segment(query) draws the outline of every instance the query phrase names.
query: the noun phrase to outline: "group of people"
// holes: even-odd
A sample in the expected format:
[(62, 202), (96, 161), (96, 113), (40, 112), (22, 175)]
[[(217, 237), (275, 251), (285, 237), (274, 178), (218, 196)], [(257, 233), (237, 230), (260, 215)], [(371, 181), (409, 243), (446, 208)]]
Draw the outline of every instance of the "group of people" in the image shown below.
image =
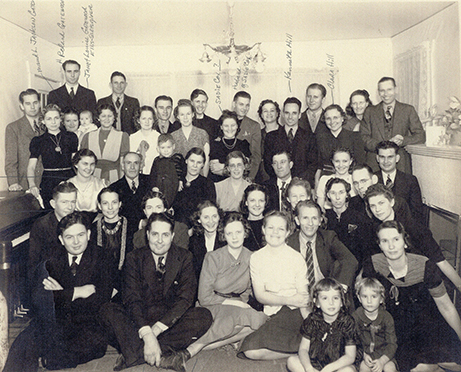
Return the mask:
[(174, 110), (172, 98), (159, 95), (153, 106), (140, 106), (137, 99), (125, 95), (126, 77), (118, 71), (111, 74), (112, 95), (96, 102), (94, 92), (79, 85), (80, 64), (71, 60), (62, 63), (67, 83), (49, 94), (47, 106), (40, 112), (39, 94), (31, 88), (19, 94), (24, 117), (6, 127), (6, 169), (10, 191), (28, 190), (51, 210), (32, 225), (27, 271), (33, 320), (12, 345), (4, 371), (36, 371), (40, 362), (48, 369), (71, 368), (104, 355), (108, 343), (120, 352), (114, 371), (145, 363), (184, 372), (186, 362), (201, 351), (234, 343), (240, 357), (258, 360), (286, 358), (289, 371), (437, 371), (461, 364), (461, 321), (442, 280), (443, 273), (461, 293), (461, 277), (447, 261), (426, 225), (420, 188), (404, 146), (424, 141), (424, 131), (413, 107), (396, 101), (395, 79), (383, 77), (377, 85), (382, 102), (373, 107), (366, 90), (353, 91), (347, 111), (334, 104), (322, 109), (326, 88), (314, 82), (306, 90), (307, 111), (301, 113), (301, 101), (291, 96), (281, 105), (267, 98), (258, 108), (260, 123), (247, 117), (252, 97), (244, 90), (235, 94), (231, 110), (224, 110), (218, 121), (205, 114), (208, 96), (202, 89), (194, 89), (189, 100), (181, 98)]

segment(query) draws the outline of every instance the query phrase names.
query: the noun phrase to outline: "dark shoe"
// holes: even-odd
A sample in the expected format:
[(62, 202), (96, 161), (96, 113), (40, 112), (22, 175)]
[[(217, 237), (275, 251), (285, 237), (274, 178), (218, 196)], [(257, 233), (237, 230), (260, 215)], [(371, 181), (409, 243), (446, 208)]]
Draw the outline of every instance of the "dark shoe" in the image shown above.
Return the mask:
[(113, 369), (113, 371), (120, 371), (127, 368), (125, 357), (124, 358), (123, 354), (120, 354), (117, 359)]
[(191, 357), (191, 356), (187, 349), (183, 349), (164, 357), (162, 355), (159, 367), (166, 369), (171, 369), (178, 372), (186, 372), (185, 364)]

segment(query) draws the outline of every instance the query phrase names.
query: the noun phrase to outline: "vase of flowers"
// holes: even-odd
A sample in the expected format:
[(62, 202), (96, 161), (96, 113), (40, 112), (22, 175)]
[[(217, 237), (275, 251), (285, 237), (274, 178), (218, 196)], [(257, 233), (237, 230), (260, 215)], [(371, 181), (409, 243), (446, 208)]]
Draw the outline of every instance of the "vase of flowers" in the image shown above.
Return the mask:
[(449, 136), (449, 140), (448, 144), (454, 146), (461, 146), (461, 101), (457, 97), (453, 96), (449, 98), (450, 101), (449, 108), (441, 118), (441, 122), (445, 129), (447, 136)]

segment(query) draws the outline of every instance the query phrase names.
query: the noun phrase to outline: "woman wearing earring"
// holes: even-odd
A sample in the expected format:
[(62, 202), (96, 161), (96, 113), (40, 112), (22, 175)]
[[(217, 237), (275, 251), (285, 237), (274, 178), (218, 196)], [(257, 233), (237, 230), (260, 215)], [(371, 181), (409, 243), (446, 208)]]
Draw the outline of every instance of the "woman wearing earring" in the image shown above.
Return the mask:
[[(30, 144), (30, 157), (27, 172), (30, 192), (38, 199), (42, 198), (44, 209), (51, 209), (50, 201), (52, 198), (52, 191), (60, 182), (68, 179), (74, 175), (71, 161), (73, 154), (77, 152), (78, 148), (78, 138), (76, 134), (65, 130), (61, 125), (62, 121), (60, 108), (54, 104), (49, 104), (44, 108), (41, 121), (46, 125), (46, 132), (38, 137), (34, 137)], [(35, 183), (35, 170), (39, 157), (41, 157), (44, 170), (40, 186), (40, 190)]]
[(210, 151), (210, 177), (213, 182), (218, 182), (223, 180), (226, 178), (225, 171), (225, 164), (227, 155), (234, 151), (241, 151), (249, 159), (251, 155), (249, 143), (245, 140), (237, 139), (237, 135), (240, 131), (240, 127), (236, 113), (225, 109), (218, 121), (220, 130), (220, 134), (215, 141), (211, 142)]

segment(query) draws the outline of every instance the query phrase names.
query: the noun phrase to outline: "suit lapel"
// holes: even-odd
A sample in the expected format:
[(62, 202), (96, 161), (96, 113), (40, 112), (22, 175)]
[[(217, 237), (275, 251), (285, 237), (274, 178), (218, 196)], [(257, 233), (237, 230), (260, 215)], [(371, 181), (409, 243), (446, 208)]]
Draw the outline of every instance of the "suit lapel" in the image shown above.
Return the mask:
[(381, 134), (381, 138), (385, 139), (385, 125), (384, 108), (384, 104), (382, 101), (377, 107), (378, 110), (376, 114), (377, 114), (377, 123), (378, 123), (377, 127), (379, 130)]
[(177, 249), (173, 244), (168, 252), (166, 261), (165, 270), (166, 270), (164, 280), (164, 286), (163, 288), (164, 294), (165, 297), (167, 293), (174, 280), (175, 279), (180, 267), (178, 254)]
[(316, 241), (315, 252), (320, 270), (322, 273), (326, 273), (324, 269), (326, 264), (326, 251), (324, 238), (319, 228), (317, 232)]
[(143, 258), (144, 275), (147, 280), (148, 285), (152, 292), (152, 293), (156, 293), (156, 288), (152, 285), (157, 281), (156, 268), (156, 264), (150, 249), (146, 250), (145, 249), (145, 254)]
[(396, 134), (400, 134), (400, 126), (397, 124), (400, 123), (404, 122), (402, 108), (401, 104), (397, 101), (395, 103), (393, 116), (392, 121), (393, 121), (392, 132), (392, 136), (395, 136)]

